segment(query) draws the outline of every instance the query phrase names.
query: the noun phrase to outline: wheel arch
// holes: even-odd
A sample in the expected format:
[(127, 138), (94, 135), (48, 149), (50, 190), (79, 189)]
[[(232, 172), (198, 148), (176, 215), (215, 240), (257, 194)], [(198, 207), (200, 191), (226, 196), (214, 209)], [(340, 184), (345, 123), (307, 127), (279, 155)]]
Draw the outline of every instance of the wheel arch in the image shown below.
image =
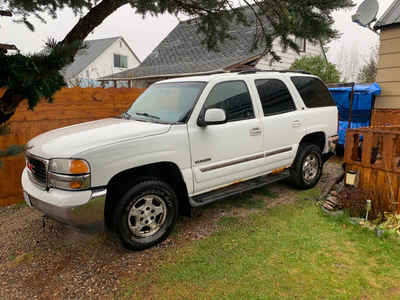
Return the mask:
[(107, 212), (111, 212), (116, 204), (116, 200), (120, 196), (121, 192), (140, 181), (142, 178), (156, 178), (168, 184), (174, 191), (177, 197), (179, 205), (179, 213), (186, 216), (190, 217), (190, 208), (187, 189), (181, 173), (179, 167), (175, 164), (171, 162), (160, 162), (125, 170), (113, 176), (107, 185), (107, 193), (105, 207), (105, 217), (107, 221)]
[(326, 136), (324, 132), (313, 132), (315, 133), (306, 134), (308, 135), (304, 136), (300, 142), (300, 146), (302, 144), (314, 144), (319, 147), (322, 153), (324, 152), (325, 144), (326, 140)]

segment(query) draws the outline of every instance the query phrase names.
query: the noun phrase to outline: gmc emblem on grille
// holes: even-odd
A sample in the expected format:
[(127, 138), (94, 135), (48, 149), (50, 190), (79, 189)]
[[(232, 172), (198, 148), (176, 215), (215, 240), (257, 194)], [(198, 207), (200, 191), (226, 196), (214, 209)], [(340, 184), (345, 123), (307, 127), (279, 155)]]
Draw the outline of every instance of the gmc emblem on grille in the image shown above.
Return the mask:
[(34, 171), (35, 168), (34, 165), (33, 165), (29, 162), (27, 162), (27, 168), (33, 173), (35, 173), (35, 169)]

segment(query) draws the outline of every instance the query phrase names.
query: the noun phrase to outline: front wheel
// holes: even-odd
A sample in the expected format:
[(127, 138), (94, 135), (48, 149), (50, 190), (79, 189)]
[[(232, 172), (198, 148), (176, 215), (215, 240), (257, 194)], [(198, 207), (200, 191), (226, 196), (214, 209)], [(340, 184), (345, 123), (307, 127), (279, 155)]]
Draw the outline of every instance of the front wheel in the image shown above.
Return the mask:
[(120, 199), (116, 199), (118, 202), (114, 209), (109, 231), (114, 240), (123, 247), (132, 250), (142, 250), (153, 246), (161, 242), (167, 238), (173, 229), (178, 216), (178, 202), (175, 194), (171, 187), (165, 183), (156, 179), (142, 181), (127, 189), (127, 190)]
[(308, 189), (314, 187), (320, 179), (322, 172), (323, 163), (321, 151), (319, 147), (315, 145), (311, 144), (300, 144), (296, 157), (293, 164), (290, 168), (291, 177), (290, 181), (293, 186), (300, 189)]

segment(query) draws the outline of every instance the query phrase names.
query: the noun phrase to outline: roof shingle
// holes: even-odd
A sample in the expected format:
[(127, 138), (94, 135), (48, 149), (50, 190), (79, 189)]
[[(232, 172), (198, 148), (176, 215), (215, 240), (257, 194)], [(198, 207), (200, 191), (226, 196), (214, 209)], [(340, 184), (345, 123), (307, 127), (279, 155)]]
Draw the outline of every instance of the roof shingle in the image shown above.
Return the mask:
[[(74, 58), (74, 62), (61, 70), (62, 75), (67, 79), (72, 79), (76, 77), (83, 71), (91, 64), (103, 53), (117, 41), (123, 37), (119, 37), (105, 38), (106, 39), (88, 40), (84, 41), (85, 48), (82, 49), (77, 52)], [(49, 48), (45, 48), (39, 53), (46, 54), (51, 50)]]
[[(197, 19), (191, 19), (193, 20), (181, 21), (170, 33), (146, 58), (138, 67), (109, 76), (104, 77), (101, 79), (114, 78), (136, 78), (158, 76), (163, 75), (190, 74), (204, 72), (209, 72), (223, 69), (244, 61), (261, 54), (263, 50), (261, 46), (256, 50), (252, 49), (254, 34), (256, 29), (255, 25), (248, 27), (232, 21), (230, 33), (236, 39), (226, 39), (224, 44), (219, 46), (218, 52), (208, 50), (206, 45), (202, 41), (205, 36), (197, 31)], [(251, 9), (246, 9), (245, 12), (249, 19), (253, 19)]]
[(74, 58), (74, 62), (65, 69), (64, 78), (74, 78), (77, 76), (86, 68), (92, 63), (104, 52), (116, 42), (116, 41), (122, 37), (113, 37), (111, 38), (100, 39), (94, 40), (88, 40), (83, 43), (87, 45), (87, 47), (78, 51)]

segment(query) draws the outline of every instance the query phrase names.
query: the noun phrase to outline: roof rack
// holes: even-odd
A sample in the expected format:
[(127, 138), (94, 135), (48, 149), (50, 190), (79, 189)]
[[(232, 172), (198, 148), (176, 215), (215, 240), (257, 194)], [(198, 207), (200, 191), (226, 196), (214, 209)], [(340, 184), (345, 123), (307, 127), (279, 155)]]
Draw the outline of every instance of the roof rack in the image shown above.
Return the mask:
[(256, 68), (253, 69), (250, 69), (241, 71), (237, 74), (251, 74), (259, 72), (268, 72), (285, 73), (295, 73), (308, 74), (312, 74), (308, 72), (303, 70), (287, 70), (289, 69), (281, 70), (263, 70)]
[(242, 67), (244, 68), (237, 68), (233, 69), (225, 70), (226, 73), (238, 73), (238, 74), (243, 72), (245, 73), (247, 72), (252, 73), (256, 71), (261, 71), (260, 69), (256, 68), (248, 68)]

